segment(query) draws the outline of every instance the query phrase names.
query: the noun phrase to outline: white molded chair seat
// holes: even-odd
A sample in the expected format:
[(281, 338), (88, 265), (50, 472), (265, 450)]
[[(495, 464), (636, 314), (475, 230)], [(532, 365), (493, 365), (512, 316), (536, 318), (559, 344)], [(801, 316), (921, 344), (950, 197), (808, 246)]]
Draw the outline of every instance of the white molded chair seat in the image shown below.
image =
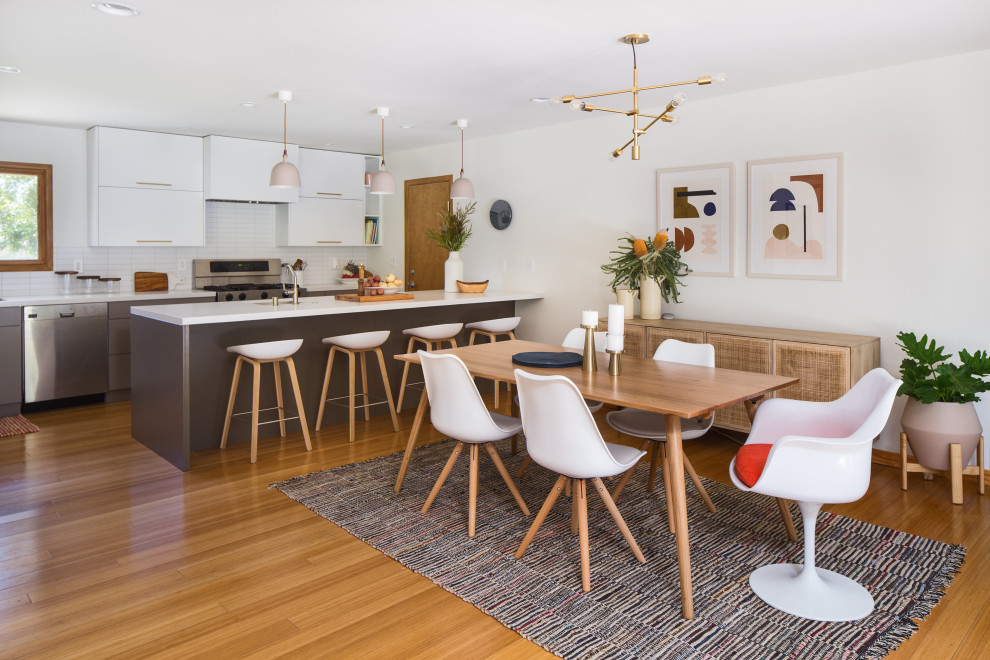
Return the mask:
[(334, 336), (322, 339), (322, 343), (331, 345), (335, 345), (352, 350), (368, 350), (382, 345), (390, 335), (390, 331), (385, 330)]
[(478, 488), (479, 446), (484, 446), (522, 512), (528, 516), (530, 512), (499, 456), (491, 443), (512, 437), (522, 429), (522, 423), (518, 419), (488, 411), (466, 366), (457, 356), (446, 354), (431, 354), (421, 350), (417, 352), (421, 360), (431, 411), (431, 422), (437, 431), (458, 441), (421, 510), (425, 515), (438, 494), (465, 445), (470, 445), (468, 523), (468, 535), (474, 537), (476, 522), (476, 505)]
[[(315, 429), (320, 431), (326, 403), (341, 405), (338, 401), (347, 398), (349, 433), (349, 442), (355, 442), (355, 407), (362, 407), (364, 412), (365, 421), (370, 421), (370, 406), (387, 404), (392, 420), (394, 431), (398, 432), (399, 428), (383, 355), (380, 346), (390, 337), (390, 331), (386, 330), (334, 336), (323, 338), (322, 343), (331, 346), (327, 362)], [(347, 396), (327, 398), (334, 359), (337, 352), (345, 353), (348, 357), (349, 388)], [(385, 400), (371, 401), (369, 397), (366, 352), (375, 352), (385, 393)], [(361, 369), (363, 405), (356, 406), (356, 361), (359, 357)]]
[(558, 478), (540, 511), (515, 554), (516, 558), (522, 557), (566, 484), (570, 479), (572, 503), (572, 531), (579, 532), (580, 544), (582, 585), (583, 591), (590, 591), (590, 554), (587, 518), (587, 495), (586, 480), (590, 479), (639, 562), (645, 563), (645, 559), (601, 479), (625, 472), (646, 453), (629, 447), (605, 442), (598, 430), (593, 417), (579, 391), (572, 381), (562, 376), (538, 376), (516, 369), (514, 373), (518, 389), (523, 427), (527, 438), (527, 448), (533, 461), (559, 474)]
[[(772, 607), (796, 616), (819, 621), (851, 621), (865, 617), (874, 609), (874, 601), (869, 592), (853, 580), (838, 573), (815, 567), (815, 532), (817, 515), (823, 503), (845, 503), (857, 501), (869, 488), (873, 440), (886, 425), (900, 382), (878, 367), (867, 374), (838, 400), (824, 403), (773, 398), (763, 402), (757, 410), (748, 439), (730, 465), (730, 478), (739, 489), (780, 498), (796, 500), (802, 513), (804, 532), (804, 564), (778, 564), (761, 567), (752, 573), (749, 582), (754, 592)], [(759, 471), (759, 455), (766, 459)], [(759, 452), (752, 464), (749, 458)]]
[[(621, 433), (644, 439), (639, 448), (644, 449), (652, 443), (651, 462), (646, 491), (653, 492), (657, 466), (662, 465), (668, 510), (671, 502), (668, 464), (665, 447), (666, 435), (666, 419), (664, 414), (630, 408), (609, 412), (606, 416), (607, 423)], [(715, 368), (714, 346), (710, 344), (695, 344), (667, 338), (655, 351), (654, 360)], [(703, 436), (712, 427), (714, 416), (703, 419), (681, 419), (681, 440), (689, 440)], [(709, 510), (715, 513), (716, 509), (688, 457), (683, 454), (684, 467)], [(622, 478), (612, 493), (614, 500), (618, 498), (635, 470), (635, 464)], [(673, 533), (673, 519), (668, 515), (669, 527)]]
[(468, 323), (464, 326), (469, 329), (498, 334), (513, 332), (520, 322), (522, 317), (508, 317)]
[(292, 355), (302, 346), (303, 339), (290, 339), (265, 342), (246, 344), (227, 347), (228, 352), (235, 353), (256, 360), (269, 360), (282, 359)]
[(404, 335), (435, 341), (448, 339), (457, 335), (463, 327), (463, 323), (451, 323), (417, 327), (402, 330)]

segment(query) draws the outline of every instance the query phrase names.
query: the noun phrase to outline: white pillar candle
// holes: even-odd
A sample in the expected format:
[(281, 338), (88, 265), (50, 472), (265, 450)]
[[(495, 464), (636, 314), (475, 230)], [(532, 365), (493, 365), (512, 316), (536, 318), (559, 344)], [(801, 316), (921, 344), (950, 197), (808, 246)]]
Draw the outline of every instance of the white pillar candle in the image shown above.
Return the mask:
[(620, 337), (624, 335), (624, 319), (625, 309), (623, 305), (615, 304), (608, 305), (608, 333), (616, 335)]
[(615, 352), (619, 352), (623, 350), (623, 336), (610, 333), (606, 337), (607, 350)]
[(582, 312), (582, 326), (598, 326), (598, 314), (597, 310), (587, 310)]

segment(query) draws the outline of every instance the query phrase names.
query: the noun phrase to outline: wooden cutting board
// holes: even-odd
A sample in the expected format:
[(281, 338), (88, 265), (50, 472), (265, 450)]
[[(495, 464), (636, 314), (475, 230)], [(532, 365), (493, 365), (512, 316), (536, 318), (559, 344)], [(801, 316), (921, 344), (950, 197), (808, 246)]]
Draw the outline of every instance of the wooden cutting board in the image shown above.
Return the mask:
[(334, 296), (335, 300), (340, 300), (352, 302), (386, 302), (398, 300), (408, 300), (414, 298), (413, 294), (407, 293), (396, 293), (398, 294), (378, 295), (368, 295), (360, 296), (356, 294), (343, 294)]
[(167, 273), (146, 272), (135, 272), (135, 292), (150, 291), (168, 291), (168, 277)]

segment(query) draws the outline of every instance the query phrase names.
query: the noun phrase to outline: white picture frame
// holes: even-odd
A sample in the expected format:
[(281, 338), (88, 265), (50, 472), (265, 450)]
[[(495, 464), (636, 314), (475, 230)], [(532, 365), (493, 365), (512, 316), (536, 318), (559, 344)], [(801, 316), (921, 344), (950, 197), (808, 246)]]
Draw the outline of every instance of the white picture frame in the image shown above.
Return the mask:
[(666, 232), (681, 253), (682, 259), (691, 269), (691, 275), (734, 277), (733, 254), (734, 197), (733, 193), (734, 167), (732, 163), (663, 169), (657, 170), (657, 228)]

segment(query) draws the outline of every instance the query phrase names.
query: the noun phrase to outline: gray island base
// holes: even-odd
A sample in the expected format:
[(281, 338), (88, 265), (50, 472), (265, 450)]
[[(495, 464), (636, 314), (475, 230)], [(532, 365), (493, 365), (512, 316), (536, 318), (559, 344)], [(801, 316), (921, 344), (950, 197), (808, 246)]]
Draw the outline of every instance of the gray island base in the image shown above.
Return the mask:
[[(294, 357), (309, 428), (314, 428), (329, 348), (320, 340), (336, 335), (383, 330), (392, 331), (382, 348), (394, 398), (397, 402), (402, 365), (391, 357), (406, 352), (408, 337), (402, 334), (403, 329), (433, 324), (477, 321), (516, 315), (516, 301), (540, 299), (540, 294), (445, 294), (441, 292), (418, 292), (414, 301), (388, 303), (345, 303), (329, 299), (305, 299), (308, 304), (271, 306), (249, 302), (172, 305), (131, 309), (131, 436), (182, 470), (190, 469), (191, 452), (219, 447), (236, 357), (225, 348), (241, 344), (299, 338), (305, 341)], [(347, 396), (347, 365), (345, 357), (337, 356), (328, 397)], [(234, 412), (251, 410), (250, 367), (242, 371)], [(276, 406), (273, 370), (265, 368), (262, 373), (260, 407), (264, 409)], [(228, 443), (250, 441), (250, 416), (232, 422)], [(347, 421), (347, 408), (327, 404), (324, 414), (323, 426)], [(369, 387), (372, 397), (384, 397), (375, 360), (369, 360)], [(402, 408), (414, 409), (422, 392), (409, 389)], [(278, 436), (278, 423), (260, 426), (259, 438)], [(285, 396), (286, 416), (295, 415), (292, 395)], [(286, 423), (287, 434), (300, 431), (299, 420)], [(372, 406), (372, 414), (387, 414), (386, 406)], [(278, 419), (274, 410), (262, 414), (261, 419)], [(465, 345), (468, 333), (462, 332), (457, 343)], [(418, 371), (410, 373), (410, 381), (422, 379)], [(535, 302), (522, 304), (523, 309), (534, 309)], [(288, 385), (287, 374), (282, 370), (283, 382)], [(364, 418), (359, 409), (357, 419)]]

